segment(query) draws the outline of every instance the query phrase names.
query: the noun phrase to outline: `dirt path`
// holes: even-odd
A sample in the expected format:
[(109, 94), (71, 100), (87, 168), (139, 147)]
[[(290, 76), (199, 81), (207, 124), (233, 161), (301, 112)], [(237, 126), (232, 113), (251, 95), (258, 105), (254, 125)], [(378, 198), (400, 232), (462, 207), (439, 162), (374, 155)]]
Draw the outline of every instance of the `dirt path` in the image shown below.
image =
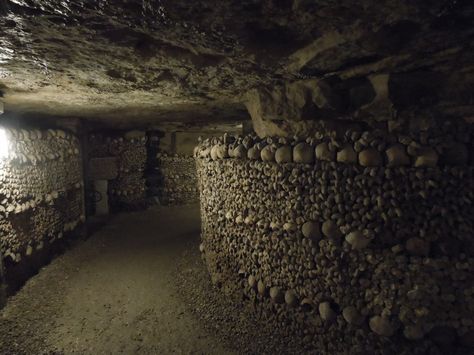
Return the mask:
[(12, 354), (49, 353), (114, 354), (170, 354), (226, 354), (234, 352), (223, 345), (217, 336), (206, 331), (198, 319), (187, 311), (186, 304), (177, 296), (175, 279), (177, 263), (186, 248), (196, 247), (199, 233), (199, 212), (197, 206), (156, 208), (143, 212), (117, 215), (102, 229), (89, 239), (55, 260), (27, 283), (19, 293), (10, 299), (8, 305), (0, 314), (0, 353)]

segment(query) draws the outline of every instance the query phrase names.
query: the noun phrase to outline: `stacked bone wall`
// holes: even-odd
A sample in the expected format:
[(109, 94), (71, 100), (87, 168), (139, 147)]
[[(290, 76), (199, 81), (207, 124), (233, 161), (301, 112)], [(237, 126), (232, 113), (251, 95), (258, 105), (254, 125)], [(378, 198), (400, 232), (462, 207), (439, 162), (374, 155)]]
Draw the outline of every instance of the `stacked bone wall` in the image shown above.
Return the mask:
[(158, 181), (159, 185), (158, 189), (158, 193), (161, 203), (168, 205), (178, 205), (195, 203), (199, 201), (199, 194), (197, 180), (195, 159), (191, 156), (181, 155), (176, 154), (172, 155), (162, 152), (157, 155), (157, 168), (160, 177)]
[(73, 231), (84, 220), (83, 201), (82, 163), (79, 140), (74, 136), (61, 130), (25, 130), (5, 129), (4, 132), (9, 143), (7, 156), (0, 158), (0, 247), (6, 263), (19, 263), (23, 259), (57, 240), (62, 238), (67, 233)]
[(303, 142), (277, 138), (258, 139), (252, 136), (206, 140), (196, 149), (202, 218), (202, 251), (213, 282), (229, 292), (242, 293), (253, 302), (259, 314), (281, 331), (301, 337), (309, 347), (323, 354), (441, 354), (456, 348), (462, 353), (471, 353), (474, 340), (474, 171), (472, 164), (472, 128), (460, 124), (441, 131), (428, 131), (410, 135), (348, 131), (341, 137), (321, 133)]
[(146, 145), (146, 138), (140, 137), (127, 138), (126, 136), (111, 136), (98, 134), (94, 134), (89, 137), (89, 158), (117, 157), (118, 173), (115, 179), (109, 180), (109, 196), (111, 206), (115, 209), (125, 208), (129, 206), (133, 206), (144, 202), (146, 198), (146, 190), (144, 174), (147, 156)]

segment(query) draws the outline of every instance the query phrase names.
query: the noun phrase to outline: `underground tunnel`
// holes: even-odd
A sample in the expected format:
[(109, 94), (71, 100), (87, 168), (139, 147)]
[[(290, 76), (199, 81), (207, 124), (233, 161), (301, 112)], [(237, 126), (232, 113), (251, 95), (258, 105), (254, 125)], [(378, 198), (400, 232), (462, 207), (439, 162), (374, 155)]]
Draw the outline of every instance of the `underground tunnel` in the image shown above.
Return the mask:
[(377, 1), (233, 0), (0, 0), (0, 354), (287, 354), (474, 355), (474, 2), (467, 0), (381, 0)]

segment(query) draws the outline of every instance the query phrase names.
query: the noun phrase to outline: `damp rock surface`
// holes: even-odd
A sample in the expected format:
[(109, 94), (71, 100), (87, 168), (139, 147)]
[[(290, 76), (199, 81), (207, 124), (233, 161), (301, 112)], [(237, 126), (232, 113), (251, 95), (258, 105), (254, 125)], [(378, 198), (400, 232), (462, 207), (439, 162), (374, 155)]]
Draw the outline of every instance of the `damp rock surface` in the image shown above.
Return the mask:
[(0, 81), (7, 111), (30, 115), (84, 117), (118, 126), (167, 121), (194, 122), (206, 117), (217, 121), (246, 119), (250, 114), (261, 128), (262, 133), (286, 131), (290, 125), (292, 131), (306, 130), (305, 124), (320, 118), (386, 120), (416, 112), (472, 116), (473, 111), (468, 93), (473, 82), (471, 45), (473, 6), (470, 1), (358, 1), (312, 3), (308, 1), (236, 1), (134, 0), (22, 1), (6, 0), (0, 8), (0, 25), (2, 32), (0, 59), (2, 70)]

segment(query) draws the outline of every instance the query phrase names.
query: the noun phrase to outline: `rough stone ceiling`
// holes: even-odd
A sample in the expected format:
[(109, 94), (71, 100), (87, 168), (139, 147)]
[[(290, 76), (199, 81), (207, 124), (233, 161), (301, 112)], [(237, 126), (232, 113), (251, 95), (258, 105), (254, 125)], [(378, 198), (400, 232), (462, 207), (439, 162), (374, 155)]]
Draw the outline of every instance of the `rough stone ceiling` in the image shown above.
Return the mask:
[(187, 0), (4, 0), (0, 2), (0, 85), (3, 92), (6, 111), (22, 115), (73, 116), (119, 124), (130, 122), (140, 124), (159, 121), (230, 120), (248, 119), (248, 115), (243, 104), (244, 94), (253, 88), (272, 87), (285, 82), (303, 79), (336, 77), (345, 79), (387, 72), (403, 72), (436, 67), (448, 72), (461, 68), (460, 77), (473, 77), (473, 3), (468, 0), (398, 0), (325, 0), (321, 1), (293, 0), (234, 1), (226, 0), (191, 1)]

